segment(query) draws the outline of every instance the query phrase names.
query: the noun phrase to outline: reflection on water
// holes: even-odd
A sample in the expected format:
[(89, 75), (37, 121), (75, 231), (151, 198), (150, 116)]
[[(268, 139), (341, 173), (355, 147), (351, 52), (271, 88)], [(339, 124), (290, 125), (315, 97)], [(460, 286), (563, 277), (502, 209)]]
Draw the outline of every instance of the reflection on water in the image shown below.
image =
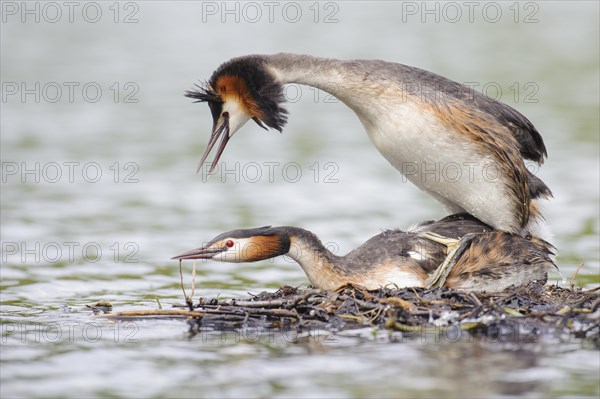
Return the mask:
[[(400, 338), (373, 331), (336, 337), (337, 343), (310, 336), (296, 339), (205, 336), (189, 337), (186, 323), (146, 320), (128, 324), (93, 318), (83, 305), (105, 300), (120, 308), (168, 306), (181, 300), (177, 264), (168, 258), (232, 228), (266, 225), (297, 225), (311, 230), (343, 254), (384, 228), (406, 227), (415, 222), (444, 215), (437, 204), (400, 177), (372, 146), (352, 112), (318, 92), (300, 86), (290, 89), (290, 119), (283, 135), (247, 126), (233, 138), (214, 177), (193, 174), (212, 124), (206, 105), (191, 104), (182, 93), (210, 75), (218, 63), (240, 54), (286, 51), (344, 58), (381, 58), (423, 67), (462, 82), (473, 82), (526, 114), (543, 134), (550, 157), (537, 173), (556, 194), (544, 211), (554, 232), (561, 272), (569, 279), (583, 260), (576, 284), (587, 288), (599, 284), (599, 226), (598, 5), (592, 1), (569, 5), (529, 2), (516, 19), (511, 4), (500, 3), (504, 17), (493, 23), (475, 14), (473, 20), (446, 21), (441, 7), (439, 21), (420, 17), (419, 4), (340, 2), (326, 9), (322, 2), (317, 22), (310, 3), (302, 3), (303, 17), (295, 23), (281, 17), (252, 23), (203, 14), (210, 2), (182, 3), (177, 9), (158, 2), (140, 2), (133, 8), (122, 7), (115, 23), (115, 8), (101, 2), (103, 14), (96, 24), (77, 17), (52, 23), (41, 13), (39, 23), (27, 16), (22, 24), (19, 3), (8, 3), (2, 27), (2, 264), (0, 285), (2, 318), (2, 394), (9, 396), (252, 396), (422, 397), (441, 396), (598, 396), (598, 352), (573, 339), (544, 338), (534, 342), (431, 342), (431, 337)], [(240, 296), (286, 285), (307, 284), (303, 272), (286, 258), (252, 264), (199, 263), (196, 293), (203, 296)], [(119, 23), (134, 10), (137, 23)], [(524, 23), (523, 18), (535, 10), (536, 22)], [(335, 11), (336, 22), (324, 23), (324, 17)], [(417, 15), (405, 7), (417, 4)]]

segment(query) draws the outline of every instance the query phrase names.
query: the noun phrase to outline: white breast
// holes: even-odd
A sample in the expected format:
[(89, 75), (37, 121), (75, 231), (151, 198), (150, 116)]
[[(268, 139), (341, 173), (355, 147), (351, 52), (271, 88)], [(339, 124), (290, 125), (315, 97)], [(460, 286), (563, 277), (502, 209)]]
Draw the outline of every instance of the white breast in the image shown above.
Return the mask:
[(418, 276), (413, 273), (405, 272), (397, 269), (393, 269), (387, 274), (383, 280), (379, 279), (370, 279), (368, 278), (360, 281), (360, 285), (362, 285), (368, 289), (373, 290), (388, 286), (397, 286), (398, 288), (413, 287), (423, 287), (423, 281)]
[(371, 141), (386, 159), (410, 181), (422, 190), (436, 198), (449, 212), (454, 213), (466, 211), (486, 223), (506, 231), (516, 231), (519, 227), (514, 214), (515, 205), (506, 185), (507, 179), (503, 177), (491, 154), (485, 154), (464, 136), (449, 130), (428, 110), (413, 102), (399, 103), (398, 99), (380, 100), (377, 107), (370, 107), (367, 113), (354, 109), (365, 128)]

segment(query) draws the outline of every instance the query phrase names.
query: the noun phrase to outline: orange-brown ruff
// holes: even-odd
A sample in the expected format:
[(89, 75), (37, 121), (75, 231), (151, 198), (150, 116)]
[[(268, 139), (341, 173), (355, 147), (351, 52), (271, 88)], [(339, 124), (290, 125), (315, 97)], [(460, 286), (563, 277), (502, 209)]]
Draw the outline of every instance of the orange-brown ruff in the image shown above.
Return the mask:
[(300, 264), (312, 285), (329, 291), (350, 283), (372, 289), (389, 286), (406, 287), (424, 287), (429, 277), (446, 257), (446, 246), (420, 236), (424, 233), (430, 232), (457, 239), (473, 233), (471, 244), (460, 257), (448, 275), (443, 286), (460, 290), (497, 291), (513, 285), (522, 285), (534, 280), (547, 281), (547, 272), (554, 264), (551, 257), (553, 248), (549, 243), (537, 238), (528, 238), (497, 231), (467, 214), (449, 216), (436, 222), (426, 222), (409, 231), (389, 230), (375, 236), (345, 256), (337, 256), (328, 251), (314, 234), (306, 230), (294, 227), (268, 227), (236, 230), (221, 234), (202, 247), (178, 255), (173, 259), (209, 259), (228, 262), (249, 262), (267, 259), (286, 254)]
[(283, 86), (290, 83), (309, 85), (330, 93), (353, 110), (363, 125), (371, 141), (384, 157), (409, 180), (436, 199), (451, 213), (468, 213), (496, 229), (524, 236), (543, 234), (543, 220), (535, 200), (552, 197), (549, 188), (525, 167), (524, 158), (542, 164), (547, 153), (542, 137), (530, 121), (515, 109), (458, 83), (419, 68), (376, 60), (351, 60), (347, 61), (281, 53), (273, 55), (253, 55), (235, 58), (221, 65), (214, 73), (206, 86), (186, 93), (190, 97), (209, 104), (213, 118), (213, 129), (210, 141), (202, 157), (204, 162), (218, 138), (222, 139), (211, 167), (212, 171), (230, 138), (251, 118), (261, 126), (282, 131), (286, 121)]
[(258, 105), (254, 100), (252, 95), (248, 90), (244, 81), (237, 76), (227, 75), (222, 75), (215, 82), (215, 92), (224, 102), (231, 101), (238, 102), (244, 112), (257, 118), (260, 120), (264, 119), (264, 114)]

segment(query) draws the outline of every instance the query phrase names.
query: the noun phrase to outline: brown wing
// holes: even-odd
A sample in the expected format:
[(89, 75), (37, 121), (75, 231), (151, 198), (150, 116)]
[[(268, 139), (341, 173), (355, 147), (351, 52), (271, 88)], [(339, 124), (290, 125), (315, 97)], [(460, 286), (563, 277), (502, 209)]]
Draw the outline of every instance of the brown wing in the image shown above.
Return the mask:
[(503, 125), (491, 114), (486, 109), (470, 106), (464, 102), (448, 96), (444, 96), (437, 101), (428, 103), (436, 116), (452, 130), (458, 132), (468, 137), (468, 141), (473, 143), (480, 148), (481, 153), (490, 155), (495, 158), (500, 175), (505, 184), (509, 195), (513, 197), (514, 214), (522, 228), (528, 224), (530, 214), (529, 207), (531, 199), (528, 170), (524, 164), (521, 147), (516, 138), (508, 127)]
[(462, 108), (477, 109), (485, 114), (485, 118), (507, 128), (508, 132), (512, 135), (522, 158), (542, 164), (547, 155), (547, 151), (542, 137), (535, 127), (523, 114), (511, 107), (464, 85), (428, 71), (413, 67), (398, 65), (399, 71), (404, 76), (400, 82), (405, 84), (416, 83), (417, 90), (421, 89), (420, 96), (430, 102), (436, 102), (440, 99), (436, 94), (435, 98), (428, 99), (430, 93), (441, 93), (443, 103)]

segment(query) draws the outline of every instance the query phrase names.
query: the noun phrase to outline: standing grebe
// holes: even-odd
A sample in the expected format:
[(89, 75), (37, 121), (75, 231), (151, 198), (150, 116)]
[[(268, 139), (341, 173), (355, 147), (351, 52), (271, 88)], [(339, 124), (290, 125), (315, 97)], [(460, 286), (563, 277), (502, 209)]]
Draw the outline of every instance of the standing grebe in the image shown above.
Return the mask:
[(282, 53), (273, 55), (253, 55), (235, 58), (221, 65), (213, 74), (206, 87), (186, 92), (186, 96), (208, 103), (213, 117), (212, 134), (199, 166), (198, 171), (217, 141), (222, 135), (210, 172), (214, 169), (229, 139), (251, 118), (264, 129), (268, 127), (281, 131), (287, 120), (282, 85), (290, 83), (309, 85), (325, 91), (338, 98), (354, 111), (364, 126), (371, 141), (388, 161), (418, 187), (436, 198), (449, 213), (469, 213), (495, 229), (525, 236), (536, 233), (534, 229), (542, 219), (534, 199), (551, 197), (551, 191), (542, 181), (527, 170), (524, 158), (542, 164), (547, 152), (541, 136), (529, 120), (513, 108), (458, 83), (424, 70), (400, 64), (374, 60), (359, 60), (345, 61)]
[[(406, 232), (398, 230), (386, 231), (373, 237), (345, 256), (336, 256), (324, 247), (319, 238), (309, 231), (295, 227), (268, 227), (234, 230), (219, 235), (200, 248), (185, 252), (172, 258), (181, 260), (190, 259), (210, 259), (223, 262), (254, 262), (286, 254), (300, 264), (312, 285), (327, 290), (334, 290), (349, 283), (362, 286), (371, 290), (386, 286), (409, 287), (445, 287), (457, 289), (494, 292), (502, 290), (512, 285), (520, 286), (534, 280), (547, 281), (547, 270), (555, 265), (551, 258), (553, 246), (538, 238), (527, 239), (520, 236), (497, 231), (467, 214), (449, 216), (436, 222), (426, 222)], [(458, 254), (452, 268), (438, 273), (440, 264), (447, 255), (445, 246), (423, 237), (424, 232), (458, 239), (469, 236), (469, 243), (462, 254)]]

